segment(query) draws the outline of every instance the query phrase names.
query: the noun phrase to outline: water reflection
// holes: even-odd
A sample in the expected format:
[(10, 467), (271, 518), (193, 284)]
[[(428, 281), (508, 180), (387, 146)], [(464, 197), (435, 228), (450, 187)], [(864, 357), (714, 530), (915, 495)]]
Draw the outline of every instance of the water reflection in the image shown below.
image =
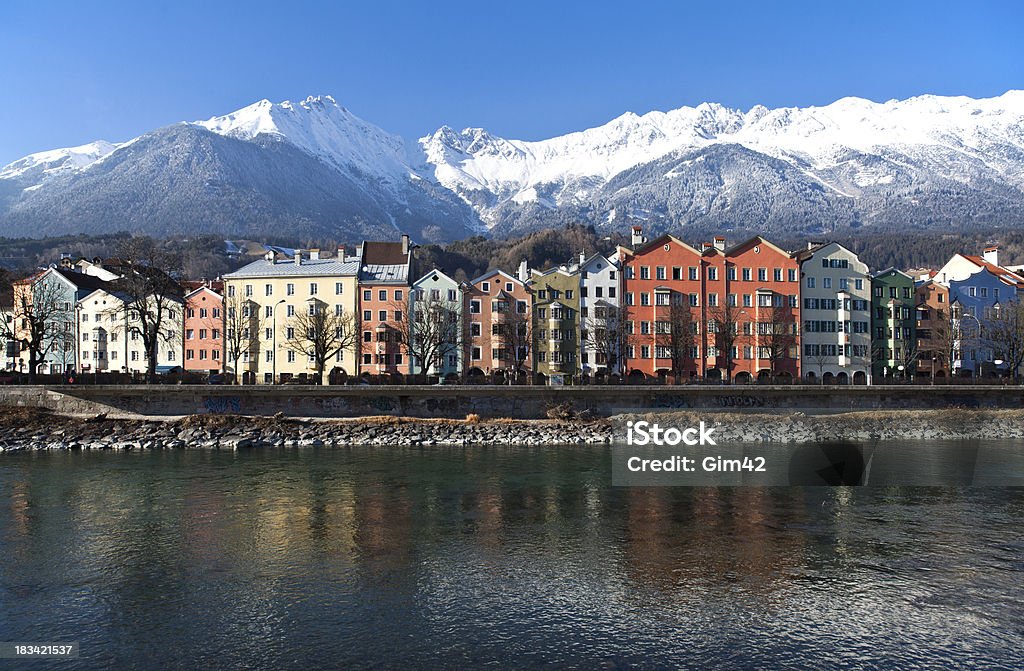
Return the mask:
[(521, 667), (571, 663), (582, 666), (857, 666), (903, 664), (1024, 664), (1020, 581), (1024, 570), (1023, 493), (1009, 489), (869, 488), (612, 488), (607, 448), (537, 449), (480, 448), (424, 451), (355, 449), (212, 452), (6, 454), (0, 462), (0, 484), (6, 504), (0, 509), (0, 639), (81, 640), (83, 657), (70, 668), (171, 666), (219, 668), (456, 667), (487, 664)]

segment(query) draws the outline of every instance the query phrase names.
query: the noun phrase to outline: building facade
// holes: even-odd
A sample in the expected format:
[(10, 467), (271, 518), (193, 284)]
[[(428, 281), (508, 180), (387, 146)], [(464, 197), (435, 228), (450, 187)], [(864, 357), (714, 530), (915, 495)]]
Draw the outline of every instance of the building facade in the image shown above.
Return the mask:
[[(463, 321), (463, 289), (457, 282), (442, 272), (436, 269), (427, 273), (413, 283), (409, 295), (409, 313), (412, 328), (406, 329), (419, 342), (410, 349), (410, 375), (430, 375), (445, 378), (461, 376), (465, 347), (466, 330)], [(430, 359), (425, 363), (418, 352)]]
[[(241, 382), (267, 384), (295, 379), (309, 379), (315, 372), (315, 362), (302, 351), (302, 315), (314, 310), (327, 310), (357, 322), (359, 256), (348, 256), (342, 247), (333, 258), (322, 258), (318, 250), (297, 250), (293, 258), (282, 258), (274, 251), (234, 272), (224, 276), (224, 293), (222, 306), (224, 341), (222, 356), (225, 371)], [(353, 374), (357, 369), (355, 346), (338, 352), (327, 365), (326, 371)]]
[(882, 383), (905, 379), (915, 374), (918, 357), (916, 331), (916, 300), (914, 279), (893, 267), (872, 275), (872, 346), (873, 376), (876, 383)]
[(916, 330), (918, 357), (915, 376), (938, 380), (948, 379), (952, 370), (954, 344), (948, 287), (931, 278), (915, 282)]
[[(149, 370), (146, 349), (138, 318), (130, 314), (128, 308), (129, 298), (112, 289), (97, 289), (77, 302), (76, 309), (78, 320), (78, 369), (81, 374), (115, 372), (143, 375)], [(166, 299), (156, 349), (156, 370), (163, 373), (183, 365), (183, 304), (176, 300)]]
[(580, 326), (580, 296), (581, 280), (578, 265), (562, 265), (543, 271), (531, 270), (528, 285), (533, 301), (533, 370), (536, 383), (559, 385), (577, 383), (580, 372), (581, 331)]
[(466, 377), (469, 382), (489, 379), (496, 382), (523, 382), (531, 376), (533, 338), (532, 295), (524, 280), (529, 275), (524, 262), (518, 273), (522, 279), (499, 270), (493, 270), (469, 282), (464, 293), (464, 317), (468, 331), (466, 359)]
[(223, 372), (222, 352), (223, 348), (223, 296), (211, 286), (202, 286), (191, 291), (185, 295), (184, 340), (184, 370), (214, 374)]
[(619, 337), (616, 330), (625, 328), (625, 321), (621, 308), (621, 287), (622, 277), (618, 258), (594, 254), (587, 258), (581, 253), (579, 267), (580, 286), (579, 290), (581, 337), (580, 366), (581, 374), (595, 380), (602, 380), (611, 375), (621, 375), (624, 355), (621, 349), (625, 339)]
[(394, 374), (407, 375), (410, 371), (406, 346), (402, 343), (402, 334), (407, 330), (403, 324), (407, 316), (410, 273), (413, 258), (408, 235), (403, 235), (400, 242), (362, 242), (360, 254), (361, 263), (359, 273), (360, 359), (359, 374), (374, 375)]
[(798, 255), (801, 269), (800, 304), (801, 326), (801, 366), (805, 380), (833, 384), (869, 384), (871, 371), (871, 278), (866, 264), (860, 261), (856, 254), (835, 242), (813, 246)]

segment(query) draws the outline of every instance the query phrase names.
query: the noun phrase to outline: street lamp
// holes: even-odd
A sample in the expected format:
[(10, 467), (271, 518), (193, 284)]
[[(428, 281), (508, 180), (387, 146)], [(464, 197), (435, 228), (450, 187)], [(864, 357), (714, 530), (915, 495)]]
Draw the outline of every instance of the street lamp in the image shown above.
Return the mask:
[(278, 306), (285, 303), (286, 299), (280, 299), (274, 306), (272, 312), (272, 375), (271, 384), (275, 384), (277, 376), (276, 375), (277, 351), (276, 342), (276, 319)]

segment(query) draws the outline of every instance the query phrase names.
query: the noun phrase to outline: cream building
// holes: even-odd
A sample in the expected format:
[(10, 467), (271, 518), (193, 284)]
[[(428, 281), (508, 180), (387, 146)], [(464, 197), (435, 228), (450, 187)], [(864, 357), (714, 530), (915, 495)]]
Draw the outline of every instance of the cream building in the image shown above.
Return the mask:
[[(83, 374), (98, 372), (118, 372), (144, 374), (148, 371), (145, 348), (137, 319), (128, 319), (126, 307), (126, 297), (111, 290), (98, 289), (76, 302), (77, 370)], [(183, 364), (183, 305), (178, 301), (168, 300), (161, 326), (161, 334), (157, 348), (157, 372), (165, 372)]]
[[(347, 254), (341, 247), (333, 258), (321, 258), (319, 250), (297, 250), (293, 258), (282, 258), (272, 250), (263, 258), (224, 276), (224, 364), (226, 372), (234, 374), (239, 382), (266, 384), (315, 374), (315, 364), (311, 359), (289, 346), (289, 336), (295, 337), (294, 317), (302, 311), (309, 311), (313, 306), (358, 318), (358, 276), (361, 257)], [(357, 371), (354, 348), (338, 353), (325, 367), (325, 378), (335, 368), (353, 376)]]

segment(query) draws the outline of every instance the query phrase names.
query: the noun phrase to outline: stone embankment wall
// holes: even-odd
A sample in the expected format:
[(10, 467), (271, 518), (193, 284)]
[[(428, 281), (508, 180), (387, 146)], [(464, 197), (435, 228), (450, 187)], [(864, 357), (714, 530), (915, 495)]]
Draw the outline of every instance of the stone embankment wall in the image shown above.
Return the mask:
[(544, 419), (553, 407), (562, 406), (600, 418), (624, 412), (681, 409), (757, 412), (797, 410), (817, 411), (882, 410), (925, 408), (1024, 408), (1024, 388), (1012, 386), (883, 386), (861, 387), (769, 386), (593, 386), (579, 387), (421, 386), (270, 387), (264, 386), (131, 386), (0, 386), (0, 406), (37, 407), (68, 415), (88, 416), (106, 412), (113, 417), (161, 417), (200, 414), (226, 414), (255, 416), (334, 417), (388, 416), (461, 419), (472, 413), (485, 418)]
[[(352, 420), (297, 420), (288, 418), (205, 415), (166, 420), (144, 420), (64, 417), (36, 409), (6, 409), (0, 415), (0, 451), (81, 449), (100, 450), (181, 449), (189, 448), (234, 450), (255, 447), (307, 447), (360, 445), (388, 447), (415, 446), (565, 446), (622, 442), (626, 416), (597, 420), (509, 420), (487, 421), (401, 419), (381, 417)], [(862, 444), (870, 441), (979, 439), (984, 440), (1024, 440), (1024, 410), (917, 410), (913, 411), (855, 412), (813, 416), (798, 412), (779, 413), (675, 412), (627, 416), (631, 418), (657, 421), (664, 427), (696, 426), (700, 420), (713, 427), (716, 443), (814, 443), (848, 441)]]

